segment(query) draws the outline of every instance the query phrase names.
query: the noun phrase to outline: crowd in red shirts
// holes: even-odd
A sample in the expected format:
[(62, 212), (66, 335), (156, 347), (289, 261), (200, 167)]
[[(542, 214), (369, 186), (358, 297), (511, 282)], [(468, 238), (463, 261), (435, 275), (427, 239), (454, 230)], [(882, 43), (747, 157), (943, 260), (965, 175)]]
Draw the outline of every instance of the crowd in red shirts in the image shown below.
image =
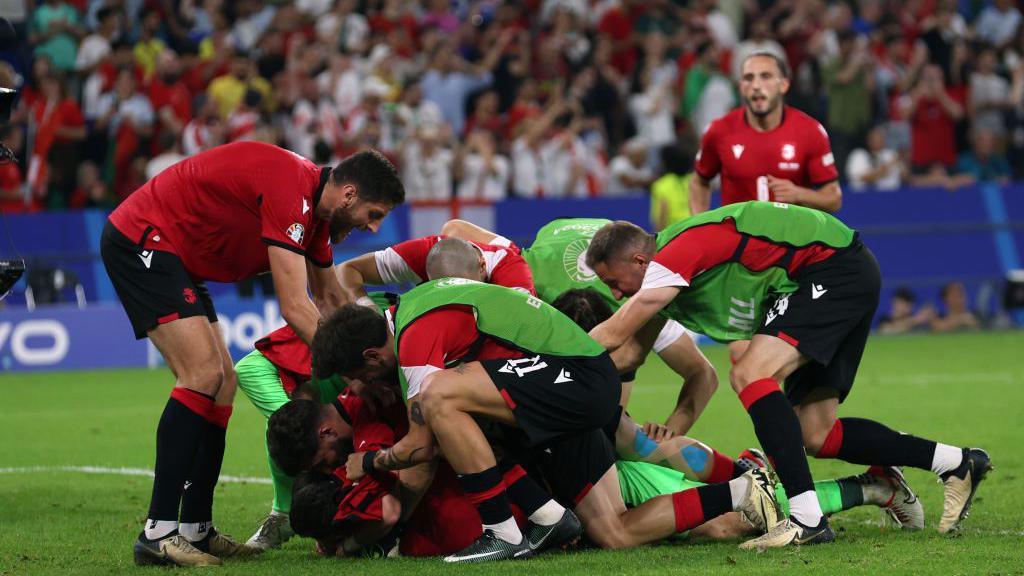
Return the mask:
[(18, 165), (0, 166), (0, 208), (9, 211), (113, 206), (156, 173), (180, 159), (223, 142), (248, 139), (273, 142), (324, 164), (369, 145), (382, 151), (400, 166), (410, 201), (496, 200), (508, 197), (586, 197), (642, 190), (662, 172), (660, 151), (668, 146), (691, 154), (704, 127), (739, 103), (734, 83), (744, 56), (759, 50), (783, 55), (794, 73), (787, 101), (822, 121), (830, 135), (841, 175), (855, 188), (894, 188), (909, 184), (956, 186), (973, 180), (1009, 180), (1024, 153), (1024, 35), (1015, 1), (962, 2), (937, 0), (827, 2), (823, 0), (528, 0), (522, 3), (497, 0), (298, 0), (290, 3), (259, 0), (26, 0), (3, 3), (0, 14), (15, 23), (22, 47), (4, 54), (0, 83), (22, 90), (14, 121), (0, 136), (22, 159)]

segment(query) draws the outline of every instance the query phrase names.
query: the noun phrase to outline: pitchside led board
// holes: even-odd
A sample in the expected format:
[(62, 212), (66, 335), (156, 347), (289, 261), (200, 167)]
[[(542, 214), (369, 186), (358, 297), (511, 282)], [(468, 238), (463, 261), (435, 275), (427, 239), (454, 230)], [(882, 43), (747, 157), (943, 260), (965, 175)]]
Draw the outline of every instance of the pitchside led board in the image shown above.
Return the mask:
[[(34, 311), (5, 309), (0, 315), (0, 372), (127, 367), (156, 367), (163, 361), (148, 340), (136, 341), (122, 307), (115, 303), (89, 306), (83, 309), (72, 306), (41, 307)], [(217, 305), (219, 323), (233, 357), (237, 360), (252, 350), (255, 340), (284, 325), (277, 301), (266, 299), (228, 301)]]

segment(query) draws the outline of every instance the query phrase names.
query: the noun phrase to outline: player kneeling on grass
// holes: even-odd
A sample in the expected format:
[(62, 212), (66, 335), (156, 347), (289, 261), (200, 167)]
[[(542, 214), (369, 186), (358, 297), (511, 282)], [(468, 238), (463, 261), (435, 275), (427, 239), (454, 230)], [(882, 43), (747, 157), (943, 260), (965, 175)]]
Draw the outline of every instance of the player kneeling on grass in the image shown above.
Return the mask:
[[(823, 514), (830, 515), (862, 505), (880, 506), (900, 527), (907, 528), (923, 522), (923, 510), (920, 502), (896, 467), (887, 473), (872, 469), (863, 474), (832, 480), (815, 481), (814, 486)], [(648, 463), (638, 467), (631, 462), (619, 461), (617, 465), (624, 500), (632, 506), (658, 495), (675, 492), (684, 487), (698, 486), (690, 476), (687, 480), (678, 470), (668, 470), (661, 466), (651, 467)], [(603, 295), (593, 289), (573, 289), (563, 293), (554, 300), (553, 306), (572, 319), (583, 329), (589, 331), (612, 316), (613, 312)], [(714, 531), (709, 535), (720, 537), (750, 533), (730, 528), (730, 524), (709, 527)], [(787, 516), (789, 507), (785, 492), (781, 484), (776, 484), (776, 497)], [(703, 447), (693, 439), (682, 437), (675, 437), (660, 444), (659, 448), (670, 445), (673, 440), (683, 440), (686, 446)], [(732, 521), (732, 528), (739, 525)], [(753, 448), (747, 451), (757, 453)]]
[[(685, 326), (704, 333), (745, 321), (758, 326), (750, 345), (732, 368), (730, 381), (751, 418), (756, 434), (790, 495), (791, 516), (765, 536), (744, 545), (753, 548), (831, 542), (835, 537), (820, 509), (803, 448), (818, 458), (837, 458), (853, 463), (887, 467), (908, 466), (934, 471), (945, 483), (945, 506), (939, 525), (940, 533), (954, 530), (969, 510), (974, 493), (990, 467), (988, 456), (982, 449), (962, 449), (895, 431), (869, 419), (837, 417), (838, 406), (851, 389), (879, 299), (880, 275), (877, 261), (855, 232), (830, 215), (798, 206), (748, 201), (724, 207), (676, 223), (655, 236), (628, 222), (610, 223), (595, 234), (587, 254), (587, 262), (616, 295), (631, 297), (614, 315), (590, 333), (609, 350), (616, 350), (661, 310)], [(755, 298), (736, 300), (732, 295), (736, 292)], [(778, 384), (785, 380), (785, 395)], [(775, 276), (766, 284), (764, 276)]]
[[(615, 472), (613, 450), (602, 429), (617, 415), (620, 389), (617, 373), (607, 354), (569, 319), (536, 298), (501, 287), (452, 278), (426, 283), (403, 295), (391, 322), (353, 306), (346, 306), (321, 326), (313, 346), (315, 371), (377, 381), (397, 369), (410, 405), (410, 433), (391, 449), (375, 453), (358, 453), (348, 457), (348, 477), (354, 479), (365, 471), (405, 468), (432, 459), (436, 443), (458, 474), (465, 492), (475, 501), (484, 525), (483, 535), (472, 546), (445, 559), (454, 563), (529, 556), (531, 546), (514, 524), (492, 450), (473, 416), (522, 429), (535, 452), (550, 453), (546, 474), (558, 499), (574, 503), (589, 537), (602, 547), (619, 548), (651, 542), (704, 523), (707, 519), (735, 509), (744, 509), (754, 522), (764, 526), (775, 517), (775, 504), (764, 473), (752, 473), (731, 482), (657, 498), (629, 511), (622, 501)], [(466, 362), (446, 370), (446, 359)], [(345, 341), (345, 349), (321, 344)]]

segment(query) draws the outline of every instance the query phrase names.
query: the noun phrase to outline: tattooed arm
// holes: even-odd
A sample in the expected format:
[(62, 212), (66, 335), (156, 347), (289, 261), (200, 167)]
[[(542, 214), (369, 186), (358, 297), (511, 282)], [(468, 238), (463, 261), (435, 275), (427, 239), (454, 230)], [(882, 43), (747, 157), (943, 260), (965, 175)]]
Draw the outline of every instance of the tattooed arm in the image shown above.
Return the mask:
[[(373, 470), (385, 470), (392, 471), (406, 469), (417, 465), (431, 462), (435, 457), (436, 452), (433, 435), (423, 417), (420, 399), (418, 394), (410, 400), (409, 411), (409, 432), (392, 447), (375, 452), (357, 452), (350, 455), (346, 465), (348, 480), (355, 481)], [(372, 454), (372, 468), (366, 460), (369, 454)]]

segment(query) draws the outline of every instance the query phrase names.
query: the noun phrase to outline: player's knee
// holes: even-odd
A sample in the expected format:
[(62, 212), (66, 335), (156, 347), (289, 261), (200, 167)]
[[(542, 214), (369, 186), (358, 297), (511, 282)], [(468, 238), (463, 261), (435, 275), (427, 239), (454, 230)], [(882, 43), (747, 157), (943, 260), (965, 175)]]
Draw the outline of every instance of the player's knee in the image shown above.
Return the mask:
[(401, 516), (401, 504), (398, 499), (391, 495), (387, 495), (383, 497), (382, 506), (382, 517), (381, 521), (385, 528), (389, 530), (398, 524)]
[(613, 523), (606, 525), (600, 530), (594, 530), (588, 531), (587, 536), (596, 544), (603, 549), (622, 549), (632, 547), (632, 542), (624, 527), (620, 521), (617, 525)]
[(223, 366), (219, 363), (206, 363), (201, 365), (190, 367), (181, 374), (179, 378), (185, 386), (193, 390), (212, 396), (216, 395), (224, 382), (225, 376), (225, 372)]
[(739, 393), (753, 382), (757, 380), (758, 376), (755, 371), (750, 368), (749, 365), (741, 362), (733, 366), (729, 374), (731, 386), (736, 393)]
[(826, 427), (814, 424), (801, 420), (801, 428), (805, 450), (812, 456), (815, 456), (823, 446), (830, 432), (831, 426)]

